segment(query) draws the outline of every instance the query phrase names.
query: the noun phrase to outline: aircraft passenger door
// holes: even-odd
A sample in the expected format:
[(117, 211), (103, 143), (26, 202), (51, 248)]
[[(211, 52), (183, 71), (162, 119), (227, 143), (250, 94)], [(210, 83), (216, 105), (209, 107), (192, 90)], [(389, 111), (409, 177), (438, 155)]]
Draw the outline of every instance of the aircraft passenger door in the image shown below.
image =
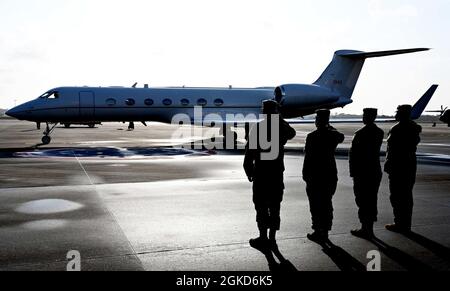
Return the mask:
[(88, 91), (84, 91), (79, 93), (79, 102), (80, 118), (85, 121), (94, 121), (95, 107), (95, 97), (93, 92)]

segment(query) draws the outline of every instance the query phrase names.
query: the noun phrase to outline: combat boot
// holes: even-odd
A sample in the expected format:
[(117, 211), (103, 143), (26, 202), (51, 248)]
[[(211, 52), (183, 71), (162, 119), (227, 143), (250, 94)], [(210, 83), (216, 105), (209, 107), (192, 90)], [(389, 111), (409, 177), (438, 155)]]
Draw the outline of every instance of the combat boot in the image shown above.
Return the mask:
[(357, 230), (351, 230), (351, 234), (357, 237), (370, 240), (371, 239), (375, 237), (373, 230), (373, 223), (363, 223), (362, 226), (362, 228)]
[(328, 232), (326, 231), (318, 230), (320, 231), (316, 230), (313, 233), (309, 234), (307, 234), (307, 238), (312, 241), (317, 243), (320, 244), (324, 243), (328, 241)]
[(249, 242), (250, 246), (256, 249), (261, 251), (265, 251), (269, 249), (269, 242), (268, 238), (258, 237), (259, 238), (250, 239)]

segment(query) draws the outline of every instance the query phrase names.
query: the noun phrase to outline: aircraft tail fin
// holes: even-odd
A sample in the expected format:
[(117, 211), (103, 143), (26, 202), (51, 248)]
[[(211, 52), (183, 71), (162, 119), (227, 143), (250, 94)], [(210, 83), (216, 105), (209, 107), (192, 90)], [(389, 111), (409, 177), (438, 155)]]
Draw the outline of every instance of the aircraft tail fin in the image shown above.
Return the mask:
[(351, 50), (344, 50), (336, 51), (331, 62), (319, 78), (314, 84), (320, 86), (327, 88), (341, 95), (341, 101), (345, 103), (345, 101), (351, 99), (353, 92), (358, 80), (365, 61), (368, 58), (380, 57), (394, 55), (418, 52), (429, 50), (428, 48), (415, 48), (413, 49), (407, 49), (386, 51), (370, 52), (366, 52)]
[(417, 102), (413, 107), (411, 117), (414, 120), (419, 119), (422, 114), (438, 87), (438, 85), (432, 85), (427, 91)]

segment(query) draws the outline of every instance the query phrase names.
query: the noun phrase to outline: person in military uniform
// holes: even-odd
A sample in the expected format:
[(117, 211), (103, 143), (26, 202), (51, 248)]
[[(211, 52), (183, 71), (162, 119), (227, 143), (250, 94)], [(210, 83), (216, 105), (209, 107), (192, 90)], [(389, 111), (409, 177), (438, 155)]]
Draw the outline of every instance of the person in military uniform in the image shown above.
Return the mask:
[(310, 209), (312, 218), (312, 228), (315, 232), (307, 235), (309, 239), (316, 242), (326, 242), (328, 238), (328, 233), (332, 228), (333, 213), (332, 198), (336, 190), (338, 178), (335, 157), (335, 151), (338, 145), (344, 141), (344, 135), (329, 125), (330, 110), (318, 110), (316, 118), (316, 130), (307, 136), (305, 147), (305, 153), (303, 169), (303, 178), (306, 183), (306, 190), (310, 205)]
[(413, 188), (415, 183), (417, 166), (416, 155), (417, 146), (420, 141), (420, 135), (422, 128), (411, 119), (412, 106), (408, 105), (400, 105), (397, 109), (396, 119), (398, 122), (389, 132), (387, 143), (387, 155), (384, 170), (389, 176), (390, 200), (393, 208), (394, 216), (394, 223), (386, 225), (386, 229), (392, 231), (405, 233), (410, 231), (411, 227), (413, 207)]
[(350, 175), (353, 179), (354, 183), (354, 192), (356, 203), (359, 209), (358, 215), (361, 223), (361, 228), (357, 230), (352, 230), (351, 233), (357, 237), (366, 238), (371, 238), (374, 236), (373, 229), (373, 225), (377, 220), (378, 211), (377, 208), (378, 192), (382, 177), (382, 171), (380, 163), (380, 150), (384, 136), (384, 132), (374, 123), (377, 116), (377, 109), (367, 108), (364, 109), (363, 120), (365, 126), (355, 133), (351, 148), (349, 154)]
[[(286, 121), (282, 119), (278, 112), (278, 102), (271, 100), (263, 101), (263, 114), (266, 114), (266, 118), (252, 127), (249, 133), (249, 141), (247, 142), (244, 163), (243, 165), (249, 181), (253, 183), (253, 200), (256, 211), (256, 219), (260, 237), (250, 240), (250, 245), (255, 248), (261, 250), (265, 250), (276, 247), (276, 233), (280, 228), (280, 206), (283, 199), (284, 185), (283, 177), (285, 168), (284, 165), (284, 145), (291, 139), (295, 137), (296, 132)], [(272, 143), (272, 149), (274, 143), (278, 143), (278, 152), (276, 158), (270, 160), (262, 158), (262, 154), (265, 152), (259, 144), (255, 148), (251, 148), (251, 141), (258, 141), (259, 134), (262, 130), (266, 130), (268, 138)], [(279, 140), (272, 140), (271, 123), (273, 120), (279, 120)], [(269, 238), (266, 234), (270, 230)]]

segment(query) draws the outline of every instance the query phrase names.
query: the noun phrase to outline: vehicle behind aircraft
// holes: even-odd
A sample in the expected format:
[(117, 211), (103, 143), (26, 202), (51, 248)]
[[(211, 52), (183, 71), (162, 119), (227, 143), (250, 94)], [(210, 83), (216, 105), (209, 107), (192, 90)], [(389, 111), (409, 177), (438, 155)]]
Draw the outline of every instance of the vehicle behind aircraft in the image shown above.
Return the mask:
[(448, 107), (443, 108), (445, 107), (442, 104), (440, 110), (436, 110), (428, 111), (427, 112), (439, 113), (440, 114), (439, 119), (442, 122), (448, 125), (449, 128), (450, 126), (450, 109), (448, 109)]

